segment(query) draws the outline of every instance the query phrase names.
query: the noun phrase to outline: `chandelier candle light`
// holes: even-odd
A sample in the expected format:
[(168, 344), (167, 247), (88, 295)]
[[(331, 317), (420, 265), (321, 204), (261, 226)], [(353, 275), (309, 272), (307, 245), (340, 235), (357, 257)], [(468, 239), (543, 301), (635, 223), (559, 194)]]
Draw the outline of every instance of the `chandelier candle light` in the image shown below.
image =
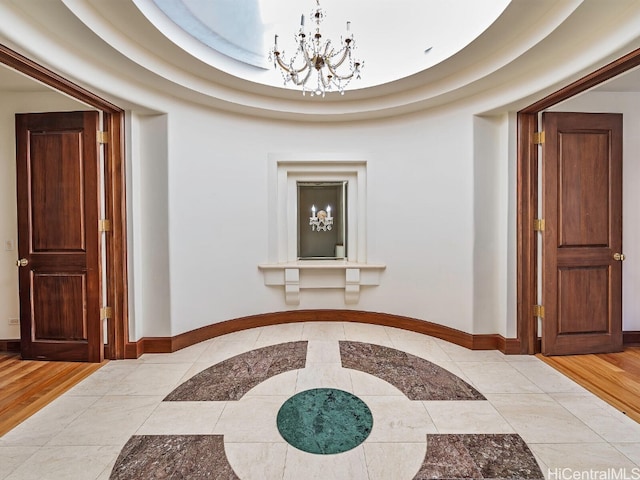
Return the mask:
[[(303, 96), (309, 89), (311, 96), (317, 95), (324, 97), (326, 93), (335, 89), (343, 95), (345, 88), (354, 77), (360, 79), (360, 71), (363, 66), (363, 61), (352, 59), (352, 52), (355, 48), (355, 40), (350, 30), (350, 22), (346, 23), (347, 30), (346, 35), (340, 42), (340, 47), (336, 50), (329, 39), (323, 41), (320, 31), (320, 23), (326, 16), (325, 12), (320, 8), (319, 0), (316, 0), (316, 9), (310, 13), (315, 23), (315, 32), (304, 33), (305, 16), (302, 15), (300, 28), (295, 37), (298, 47), (295, 53), (288, 62), (284, 59), (284, 51), (280, 51), (278, 45), (278, 35), (275, 36), (273, 49), (269, 53), (269, 60), (273, 62), (276, 69), (280, 67), (285, 85), (289, 82), (302, 87)], [(313, 85), (313, 78), (316, 86), (311, 89), (306, 85)]]
[(316, 208), (314, 204), (311, 209), (312, 215), (309, 219), (309, 225), (312, 226), (312, 231), (327, 231), (332, 229), (333, 222), (333, 218), (331, 215), (331, 207), (327, 205), (326, 211), (322, 210), (318, 211), (316, 216)]

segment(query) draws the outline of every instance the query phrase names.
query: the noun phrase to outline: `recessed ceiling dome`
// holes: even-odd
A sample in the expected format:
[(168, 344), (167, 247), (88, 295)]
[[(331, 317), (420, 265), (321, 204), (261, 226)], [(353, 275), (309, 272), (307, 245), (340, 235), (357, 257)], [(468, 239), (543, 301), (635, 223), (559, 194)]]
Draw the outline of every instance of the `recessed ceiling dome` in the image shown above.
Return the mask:
[[(339, 41), (348, 20), (357, 42), (357, 56), (365, 61), (362, 79), (351, 83), (350, 89), (366, 88), (392, 82), (427, 69), (454, 55), (475, 40), (502, 14), (512, 0), (493, 0), (480, 2), (476, 0), (399, 0), (392, 2), (384, 0), (353, 1), (321, 0), (321, 6), (327, 15), (322, 24), (323, 36)], [(149, 17), (160, 31), (181, 48), (205, 62), (233, 76), (270, 86), (283, 86), (281, 75), (272, 69), (267, 60), (268, 50), (272, 46), (275, 34), (279, 35), (280, 47), (292, 53), (296, 47), (295, 38), (302, 14), (308, 15), (317, 6), (313, 0), (152, 0), (167, 18), (156, 15)], [(194, 45), (193, 38), (208, 48), (204, 49)], [(139, 6), (144, 7), (144, 2), (139, 0)], [(166, 19), (175, 25), (169, 25)]]
[[(79, 84), (92, 85), (96, 78), (122, 93), (121, 105), (136, 104), (145, 96), (148, 107), (163, 110), (158, 94), (228, 111), (271, 118), (320, 122), (369, 120), (406, 114), (471, 99), (478, 102), (477, 111), (494, 111), (496, 104), (510, 108), (526, 105), (527, 99), (558, 88), (559, 79), (568, 80), (622, 56), (637, 44), (639, 8), (637, 0), (602, 2), (598, 0), (393, 0), (319, 0), (327, 16), (321, 27), (324, 37), (339, 42), (349, 20), (357, 45), (355, 56), (365, 62), (361, 80), (351, 81), (344, 96), (332, 91), (324, 98), (303, 96), (298, 88), (284, 87), (282, 75), (266, 62), (276, 33), (288, 59), (293, 52), (301, 14), (309, 15), (316, 6), (312, 0), (118, 0), (116, 8), (103, 0), (35, 1), (39, 8), (32, 8), (33, 2), (0, 2), (2, 14), (10, 27), (1, 32), (5, 41), (30, 52), (32, 39), (42, 37), (42, 28), (52, 31), (37, 52), (49, 61), (49, 66)], [(86, 59), (86, 64), (56, 55), (57, 50), (73, 45), (75, 58)]]

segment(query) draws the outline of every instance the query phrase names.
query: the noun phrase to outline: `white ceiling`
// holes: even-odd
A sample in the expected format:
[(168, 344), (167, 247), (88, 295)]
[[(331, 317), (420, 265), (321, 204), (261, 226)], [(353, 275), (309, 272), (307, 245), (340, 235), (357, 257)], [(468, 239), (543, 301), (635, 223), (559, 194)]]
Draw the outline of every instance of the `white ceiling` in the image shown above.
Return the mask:
[[(452, 56), (474, 41), (504, 12), (512, 0), (369, 0), (365, 2), (354, 0), (320, 0), (320, 5), (326, 16), (319, 26), (324, 40), (330, 39), (336, 48), (345, 32), (348, 20), (356, 42), (355, 58), (365, 62), (361, 81), (350, 83), (350, 90), (375, 86), (398, 80), (429, 68)], [(138, 7), (161, 32), (184, 50), (234, 76), (266, 85), (281, 87), (283, 82), (279, 72), (275, 72), (268, 60), (268, 50), (272, 48), (276, 33), (279, 38), (279, 47), (289, 59), (296, 49), (296, 35), (300, 28), (301, 15), (305, 16), (305, 33), (314, 33), (316, 25), (311, 19), (312, 12), (317, 8), (315, 0), (137, 0)], [(208, 47), (254, 68), (243, 68), (235, 62), (221, 61), (200, 50), (192, 49), (186, 35), (193, 37)], [(167, 24), (165, 16), (169, 18), (179, 29)], [(158, 7), (164, 15), (156, 14)]]

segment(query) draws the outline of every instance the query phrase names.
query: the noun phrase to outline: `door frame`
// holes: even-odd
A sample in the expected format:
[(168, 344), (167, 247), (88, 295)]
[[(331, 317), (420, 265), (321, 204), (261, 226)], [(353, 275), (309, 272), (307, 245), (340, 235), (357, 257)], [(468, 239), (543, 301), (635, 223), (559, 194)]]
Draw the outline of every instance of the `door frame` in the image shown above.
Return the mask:
[(536, 334), (537, 320), (532, 309), (537, 302), (537, 283), (538, 269), (537, 264), (538, 236), (533, 227), (538, 212), (538, 149), (533, 139), (538, 128), (538, 114), (548, 108), (596, 86), (640, 65), (640, 48), (633, 51), (519, 111), (517, 115), (517, 337), (521, 354), (534, 354), (541, 350)]
[[(108, 141), (105, 145), (105, 207), (106, 217), (111, 223), (111, 230), (106, 237), (106, 288), (108, 305), (113, 311), (107, 321), (107, 340), (104, 353), (106, 359), (125, 359), (125, 347), (128, 337), (128, 298), (125, 178), (124, 135), (124, 110), (119, 107), (5, 46), (0, 43), (0, 62), (34, 79), (99, 110), (103, 117), (103, 129), (107, 134)], [(97, 227), (95, 235), (99, 235)]]

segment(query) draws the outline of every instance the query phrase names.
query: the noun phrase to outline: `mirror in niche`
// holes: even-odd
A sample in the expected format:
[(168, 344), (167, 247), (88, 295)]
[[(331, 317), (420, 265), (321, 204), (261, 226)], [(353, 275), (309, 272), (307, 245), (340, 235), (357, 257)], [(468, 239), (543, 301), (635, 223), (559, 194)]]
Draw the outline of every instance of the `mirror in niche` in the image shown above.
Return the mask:
[(337, 182), (297, 182), (298, 212), (298, 259), (347, 259), (346, 231), (347, 227), (347, 213), (346, 209), (347, 181)]

